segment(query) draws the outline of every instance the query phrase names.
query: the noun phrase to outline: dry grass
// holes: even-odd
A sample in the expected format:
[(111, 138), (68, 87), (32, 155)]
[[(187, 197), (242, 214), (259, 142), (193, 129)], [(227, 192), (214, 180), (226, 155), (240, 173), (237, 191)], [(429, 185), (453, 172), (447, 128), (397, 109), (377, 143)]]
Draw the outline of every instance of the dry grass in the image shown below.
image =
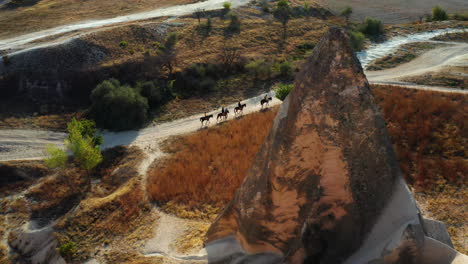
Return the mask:
[(428, 188), (422, 192), (415, 193), (415, 197), (424, 214), (431, 218), (444, 222), (450, 235), (455, 248), (463, 254), (468, 254), (468, 244), (466, 240), (468, 233), (468, 222), (465, 220), (468, 219), (468, 208), (466, 202), (468, 199), (468, 187), (464, 184), (459, 185), (447, 182), (447, 180), (441, 178), (436, 180), (432, 189)]
[(183, 235), (178, 238), (174, 245), (177, 249), (177, 251), (183, 254), (186, 254), (195, 250), (200, 250), (202, 247), (203, 249), (204, 239), (207, 231), (210, 226), (210, 223), (198, 222), (190, 223), (186, 231)]
[(214, 206), (223, 206), (231, 199), (234, 192), (241, 183), (247, 171), (250, 167), (253, 159), (269, 130), (276, 112), (275, 110), (268, 111), (245, 116), (239, 120), (232, 121), (210, 129), (186, 136), (174, 139), (165, 147), (165, 151), (174, 153), (170, 158), (156, 161), (149, 172), (148, 191), (153, 199), (160, 203), (166, 203), (170, 201), (200, 208), (202, 204), (210, 204)]
[(0, 8), (0, 28), (4, 29), (0, 32), (0, 38), (46, 29), (61, 25), (75, 23), (80, 21), (93, 19), (106, 18), (164, 7), (169, 6), (197, 2), (196, 0), (139, 0), (135, 1), (119, 0), (89, 0), (85, 1), (81, 0), (42, 0), (33, 5), (11, 9), (7, 8)]
[(468, 154), (467, 129), (466, 124), (468, 109), (468, 95), (463, 95), (413, 90), (387, 86), (378, 86), (372, 89), (387, 122), (388, 130), (393, 141), (397, 155), (406, 178), (410, 183), (419, 188), (431, 185), (437, 178), (444, 178), (451, 182), (463, 184), (467, 179), (468, 164), (467, 160)]

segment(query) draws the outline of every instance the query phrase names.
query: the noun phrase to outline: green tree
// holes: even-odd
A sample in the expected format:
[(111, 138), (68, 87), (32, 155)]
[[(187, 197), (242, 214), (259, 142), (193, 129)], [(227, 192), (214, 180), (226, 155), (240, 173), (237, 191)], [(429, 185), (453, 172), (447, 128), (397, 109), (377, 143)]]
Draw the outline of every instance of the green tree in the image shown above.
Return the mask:
[(147, 118), (147, 115), (149, 108), (148, 100), (141, 95), (138, 90), (126, 85), (121, 85), (119, 81), (115, 79), (111, 79), (103, 82), (94, 89), (91, 94), (91, 103), (90, 112), (91, 114), (99, 125), (109, 129), (118, 130), (132, 129), (143, 125)]
[[(67, 126), (69, 136), (64, 142), (66, 150), (70, 152), (74, 162), (80, 167), (89, 172), (101, 162), (103, 158), (100, 149), (100, 145), (96, 142), (102, 143), (102, 137), (97, 132), (93, 121), (87, 120), (83, 120), (79, 121), (74, 118)], [(49, 156), (45, 161), (46, 165), (52, 168), (62, 168), (67, 166), (68, 156), (65, 150), (59, 148), (53, 145), (46, 145), (46, 151)]]
[(68, 156), (65, 150), (61, 149), (54, 145), (50, 144), (46, 145), (46, 152), (48, 156), (44, 161), (46, 165), (50, 168), (62, 168), (66, 167), (67, 159), (68, 161)]
[(100, 145), (95, 143), (96, 138), (100, 138), (102, 144), (102, 137), (96, 134), (96, 132), (92, 133), (93, 128), (89, 126), (90, 122), (85, 120), (83, 121), (77, 121), (75, 118), (72, 122), (68, 123), (67, 127), (69, 134), (69, 138), (64, 142), (68, 150), (73, 154), (73, 158), (76, 163), (81, 167), (88, 171), (89, 171), (99, 164), (102, 160), (102, 157), (100, 149)]
[(435, 21), (443, 21), (448, 19), (448, 15), (447, 15), (446, 11), (439, 6), (435, 6), (432, 10), (432, 20)]
[(228, 15), (230, 21), (228, 26), (226, 29), (226, 31), (227, 33), (238, 32), (240, 31), (240, 21), (239, 17), (236, 13), (232, 12), (229, 12)]
[(279, 0), (274, 11), (274, 17), (282, 24), (283, 30), (283, 40), (286, 40), (287, 34), (287, 25), (291, 17), (291, 9), (288, 0)]
[(223, 5), (223, 12), (225, 15), (229, 13), (231, 10), (232, 4), (229, 2), (224, 2)]
[(349, 19), (353, 11), (351, 7), (347, 6), (349, 7), (345, 7), (340, 14), (340, 16), (342, 16), (346, 18), (346, 23), (349, 24)]
[(282, 101), (285, 99), (293, 88), (293, 85), (291, 84), (280, 84), (276, 87), (275, 92), (275, 96)]
[(365, 36), (362, 32), (356, 31), (351, 31), (348, 33), (353, 47), (356, 51), (358, 51), (362, 50), (364, 46)]
[(384, 31), (382, 22), (380, 20), (373, 18), (367, 17), (364, 22), (364, 23), (360, 25), (359, 29), (363, 34), (374, 37), (381, 35)]

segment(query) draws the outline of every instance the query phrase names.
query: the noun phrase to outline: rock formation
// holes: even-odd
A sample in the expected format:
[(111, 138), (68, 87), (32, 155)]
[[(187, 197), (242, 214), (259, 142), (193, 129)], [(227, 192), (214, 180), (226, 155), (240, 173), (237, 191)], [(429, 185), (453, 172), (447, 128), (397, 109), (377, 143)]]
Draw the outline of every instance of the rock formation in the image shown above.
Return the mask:
[(211, 262), (246, 263), (319, 263), (325, 264), (350, 263), (394, 263), (395, 259), (403, 263), (420, 263), (424, 258), (425, 235), (416, 204), (406, 186), (388, 136), (385, 123), (373, 99), (367, 80), (350, 44), (347, 34), (341, 29), (333, 28), (318, 44), (296, 78), (295, 87), (281, 107), (270, 132), (254, 161), (253, 165), (235, 196), (207, 233), (206, 248)]

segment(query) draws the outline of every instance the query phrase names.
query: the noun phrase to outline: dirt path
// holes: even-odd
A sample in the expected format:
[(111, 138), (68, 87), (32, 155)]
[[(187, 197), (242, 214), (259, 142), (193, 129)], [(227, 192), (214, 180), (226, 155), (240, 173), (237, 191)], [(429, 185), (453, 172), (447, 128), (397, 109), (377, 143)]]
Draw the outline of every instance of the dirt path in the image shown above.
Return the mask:
[(387, 83), (398, 81), (403, 78), (410, 76), (415, 76), (430, 72), (439, 71), (445, 67), (454, 66), (468, 66), (468, 44), (464, 43), (458, 43), (455, 45), (447, 47), (442, 47), (431, 50), (423, 54), (417, 58), (407, 63), (398, 66), (394, 68), (378, 71), (367, 71), (366, 76), (370, 82), (389, 82)]
[[(119, 132), (113, 132), (103, 131), (104, 140), (103, 149), (109, 148), (120, 145), (134, 145), (139, 147), (152, 155), (157, 155), (158, 143), (171, 136), (179, 135), (196, 131), (205, 128), (202, 127), (199, 119), (204, 114), (198, 114), (193, 116), (157, 125), (143, 129)], [(0, 131), (0, 161), (12, 160), (41, 159), (45, 157), (44, 148), (46, 144), (51, 144), (62, 145), (67, 134), (58, 132), (35, 130), (11, 129)], [(262, 95), (242, 101), (247, 104), (244, 114), (247, 114), (259, 111), (261, 107), (259, 103), (263, 96)], [(269, 103), (271, 107), (281, 102), (273, 97), (273, 101)], [(217, 109), (207, 113), (215, 116), (221, 109)], [(216, 125), (216, 120), (214, 117), (208, 126)], [(235, 104), (228, 106), (232, 113)], [(233, 114), (231, 114), (228, 120), (233, 120)]]

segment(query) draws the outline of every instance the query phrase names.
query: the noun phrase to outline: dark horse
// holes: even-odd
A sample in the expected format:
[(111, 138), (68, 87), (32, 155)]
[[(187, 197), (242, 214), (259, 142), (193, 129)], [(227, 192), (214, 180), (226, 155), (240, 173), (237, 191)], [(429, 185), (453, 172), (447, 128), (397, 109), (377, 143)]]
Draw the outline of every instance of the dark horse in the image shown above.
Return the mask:
[(210, 118), (214, 118), (213, 117), (212, 113), (211, 115), (205, 116), (200, 118), (200, 120), (203, 127), (203, 124), (206, 120), (206, 124), (208, 124), (210, 120)]
[(223, 111), (217, 115), (217, 122), (219, 119), (223, 119), (226, 120), (228, 116), (229, 111), (226, 107), (226, 109), (223, 109)]
[(240, 113), (243, 113), (243, 110), (246, 106), (246, 104), (240, 104), (240, 102), (236, 108), (235, 106), (234, 112), (236, 115)]
[(268, 97), (267, 99), (265, 96), (265, 98), (261, 100), (261, 107), (263, 108), (266, 103), (266, 106), (269, 106), (269, 101), (272, 101), (272, 97)]

